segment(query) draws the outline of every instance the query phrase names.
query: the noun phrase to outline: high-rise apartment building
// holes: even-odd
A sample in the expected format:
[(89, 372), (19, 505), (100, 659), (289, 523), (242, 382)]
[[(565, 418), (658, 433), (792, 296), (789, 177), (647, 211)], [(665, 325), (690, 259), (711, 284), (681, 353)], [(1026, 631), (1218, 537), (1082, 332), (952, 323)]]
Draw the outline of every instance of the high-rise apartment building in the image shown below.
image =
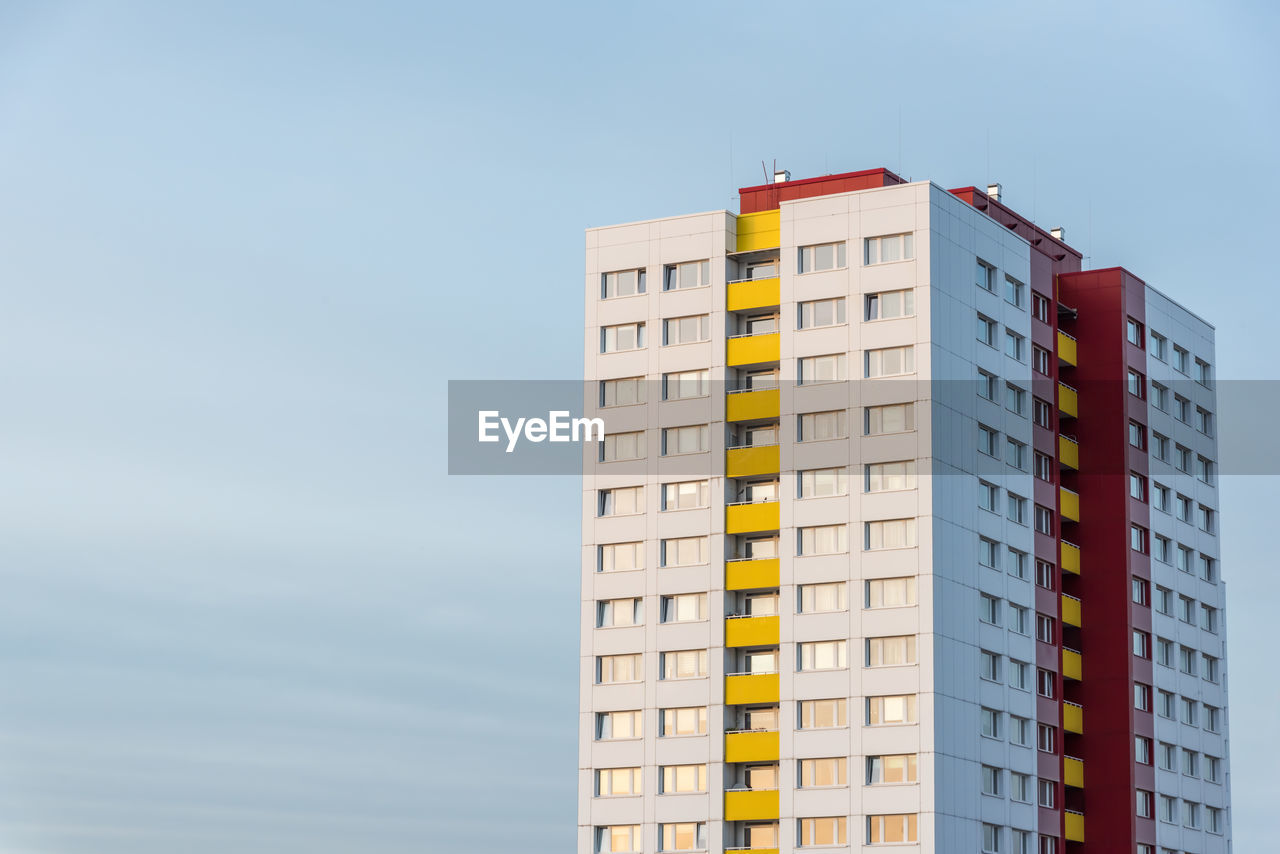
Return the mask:
[(589, 409), (606, 421), (606, 439), (587, 453), (583, 495), (579, 853), (897, 849), (972, 854), (1216, 854), (1230, 847), (1224, 591), (1219, 560), (1213, 328), (1122, 268), (1083, 271), (1081, 253), (999, 202), (999, 188), (947, 190), (881, 169), (742, 188), (740, 208), (592, 229), (587, 232), (585, 365)]

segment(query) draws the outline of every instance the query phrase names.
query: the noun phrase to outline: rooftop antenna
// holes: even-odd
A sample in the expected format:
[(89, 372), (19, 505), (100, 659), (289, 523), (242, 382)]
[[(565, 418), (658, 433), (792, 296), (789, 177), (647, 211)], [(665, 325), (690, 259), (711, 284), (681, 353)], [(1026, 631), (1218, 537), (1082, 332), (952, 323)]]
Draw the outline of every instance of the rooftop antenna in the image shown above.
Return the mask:
[(769, 184), (770, 176), (766, 164), (763, 159), (761, 162), (762, 172), (764, 176), (764, 182)]

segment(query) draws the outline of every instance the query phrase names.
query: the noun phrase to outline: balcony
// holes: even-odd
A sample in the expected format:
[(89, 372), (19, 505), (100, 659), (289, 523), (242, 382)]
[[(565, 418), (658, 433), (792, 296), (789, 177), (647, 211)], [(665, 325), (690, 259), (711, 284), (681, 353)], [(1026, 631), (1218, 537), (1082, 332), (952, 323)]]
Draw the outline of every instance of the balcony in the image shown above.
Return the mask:
[(725, 680), (725, 705), (778, 703), (780, 695), (779, 675), (775, 673), (760, 673), (756, 674), (737, 674), (727, 676)]
[(780, 394), (778, 388), (731, 392), (726, 397), (726, 421), (737, 422), (780, 418)]
[(1075, 522), (1080, 522), (1080, 507), (1079, 494), (1064, 487), (1060, 487), (1059, 510), (1060, 514), (1064, 519)]
[(1075, 440), (1064, 435), (1059, 435), (1058, 440), (1058, 452), (1059, 462), (1066, 467), (1077, 470), (1079, 469), (1079, 445)]
[(1066, 732), (1076, 734), (1083, 734), (1083, 707), (1078, 704), (1064, 701), (1063, 706), (1063, 727)]
[(1076, 681), (1082, 681), (1082, 656), (1079, 651), (1063, 647), (1062, 653), (1062, 673), (1064, 678)]
[(780, 247), (780, 211), (775, 209), (736, 216), (736, 227), (737, 233), (735, 251), (740, 253)]
[(741, 503), (725, 506), (725, 534), (737, 534), (776, 530), (780, 529), (780, 503), (775, 500), (765, 502)]
[(1072, 418), (1078, 417), (1078, 397), (1076, 389), (1064, 383), (1059, 382), (1058, 387), (1058, 408), (1062, 414)]
[(780, 358), (780, 332), (767, 332), (766, 333), (742, 335), (729, 338), (727, 342), (726, 359), (728, 366), (733, 367), (778, 362)]
[(1063, 571), (1076, 575), (1080, 575), (1081, 571), (1080, 548), (1076, 545), (1063, 539), (1060, 544), (1060, 564)]
[(778, 474), (780, 470), (780, 450), (778, 444), (729, 449), (726, 453), (726, 477), (745, 477), (768, 474)]
[(729, 763), (778, 761), (780, 757), (780, 746), (779, 733), (775, 731), (745, 731), (725, 733), (725, 750), (724, 761)]
[(1061, 594), (1061, 617), (1063, 624), (1076, 627), (1081, 627), (1081, 600), (1076, 597), (1065, 594)]
[(1083, 843), (1085, 841), (1084, 828), (1084, 815), (1079, 812), (1068, 810), (1064, 810), (1065, 830), (1065, 836), (1068, 841)]
[(1083, 761), (1077, 758), (1066, 756), (1064, 759), (1064, 765), (1063, 772), (1065, 785), (1077, 788), (1084, 788), (1084, 765)]
[(728, 617), (725, 622), (725, 646), (729, 648), (760, 646), (778, 646), (780, 627), (778, 615), (772, 616), (758, 616)]
[(729, 282), (727, 286), (726, 308), (730, 311), (743, 311), (762, 308), (768, 308), (780, 305), (780, 279), (777, 277)]
[(725, 565), (725, 589), (729, 591), (776, 588), (780, 586), (780, 562), (778, 558), (765, 558), (728, 561)]
[(779, 794), (776, 790), (751, 790), (725, 791), (724, 821), (744, 821), (771, 820), (779, 818)]
[(1073, 367), (1077, 365), (1077, 340), (1072, 336), (1058, 329), (1057, 336), (1057, 353), (1059, 360), (1069, 366)]

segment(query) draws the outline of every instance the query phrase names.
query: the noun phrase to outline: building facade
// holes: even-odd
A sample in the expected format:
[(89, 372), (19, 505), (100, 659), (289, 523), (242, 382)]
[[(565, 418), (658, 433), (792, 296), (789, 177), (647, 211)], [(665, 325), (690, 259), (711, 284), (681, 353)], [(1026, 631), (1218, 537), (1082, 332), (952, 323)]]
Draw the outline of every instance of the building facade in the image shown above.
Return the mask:
[(1083, 271), (1079, 252), (1000, 203), (998, 188), (947, 190), (881, 169), (742, 188), (740, 214), (718, 211), (588, 230), (586, 238), (586, 409), (606, 422), (606, 438), (584, 454), (578, 853), (897, 848), (926, 852), (1212, 854), (1230, 849), (1224, 588), (1218, 558), (1213, 328), (1122, 268)]

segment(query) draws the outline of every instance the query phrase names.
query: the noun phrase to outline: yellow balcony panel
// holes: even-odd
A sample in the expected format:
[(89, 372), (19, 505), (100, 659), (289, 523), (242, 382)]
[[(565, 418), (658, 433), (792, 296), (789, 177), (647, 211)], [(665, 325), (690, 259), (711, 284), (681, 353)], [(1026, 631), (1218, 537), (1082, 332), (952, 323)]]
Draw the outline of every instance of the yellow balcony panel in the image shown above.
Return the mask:
[(765, 531), (778, 530), (780, 526), (780, 503), (775, 501), (737, 504), (726, 507), (725, 528), (726, 534), (736, 534)]
[(1082, 680), (1082, 655), (1077, 651), (1064, 648), (1062, 652), (1062, 673), (1065, 678), (1080, 681)]
[(1074, 337), (1060, 330), (1057, 333), (1057, 353), (1060, 360), (1066, 364), (1072, 366), (1077, 366), (1077, 343)]
[(1076, 522), (1080, 522), (1080, 507), (1079, 494), (1064, 487), (1060, 487), (1060, 515), (1065, 519)]
[(1068, 702), (1064, 702), (1063, 707), (1063, 725), (1065, 730), (1070, 733), (1079, 734), (1083, 734), (1083, 707), (1078, 704)]
[(726, 417), (729, 422), (749, 421), (772, 418), (777, 419), (780, 415), (780, 394), (777, 388), (732, 393), (726, 396)]
[(728, 449), (726, 456), (726, 476), (731, 477), (744, 477), (767, 474), (777, 474), (780, 470), (780, 453), (779, 446), (775, 445)]
[(780, 334), (776, 332), (742, 336), (727, 339), (727, 365), (732, 366), (740, 366), (776, 362), (780, 361)]
[(725, 705), (735, 705), (779, 702), (780, 693), (778, 673), (769, 674), (744, 674), (727, 676), (725, 680)]
[(1062, 622), (1067, 625), (1078, 627), (1082, 626), (1081, 619), (1081, 603), (1080, 599), (1066, 594), (1061, 594)]
[(1081, 569), (1080, 548), (1076, 545), (1065, 540), (1061, 542), (1060, 559), (1061, 569), (1066, 572), (1076, 575), (1081, 574)]
[(1065, 811), (1065, 836), (1068, 841), (1079, 842), (1083, 843), (1085, 841), (1084, 828), (1084, 817), (1082, 813), (1071, 811)]
[(780, 247), (780, 211), (775, 209), (736, 216), (737, 226), (736, 252), (744, 252)]
[(1059, 460), (1062, 465), (1073, 469), (1079, 469), (1079, 446), (1076, 441), (1063, 435), (1059, 435), (1058, 440)]
[(1072, 387), (1060, 382), (1058, 386), (1059, 393), (1058, 398), (1058, 405), (1060, 412), (1069, 417), (1075, 418), (1078, 417), (1078, 397), (1076, 389)]
[(780, 279), (775, 277), (732, 282), (727, 284), (726, 308), (730, 311), (743, 311), (752, 309), (773, 307), (780, 305)]
[(1070, 756), (1064, 758), (1064, 783), (1068, 786), (1076, 788), (1084, 788), (1084, 761)]
[(777, 790), (749, 790), (745, 791), (725, 791), (724, 821), (742, 821), (771, 820), (779, 818), (779, 794)]
[(779, 616), (745, 617), (728, 618), (725, 622), (725, 646), (731, 648), (753, 646), (777, 646), (779, 642)]
[(758, 731), (729, 733), (725, 734), (725, 752), (724, 761), (732, 763), (745, 762), (761, 762), (778, 761), (780, 757), (779, 732)]
[(780, 586), (780, 561), (775, 557), (766, 559), (742, 560), (727, 562), (725, 566), (725, 589), (731, 591), (742, 590), (776, 588)]

